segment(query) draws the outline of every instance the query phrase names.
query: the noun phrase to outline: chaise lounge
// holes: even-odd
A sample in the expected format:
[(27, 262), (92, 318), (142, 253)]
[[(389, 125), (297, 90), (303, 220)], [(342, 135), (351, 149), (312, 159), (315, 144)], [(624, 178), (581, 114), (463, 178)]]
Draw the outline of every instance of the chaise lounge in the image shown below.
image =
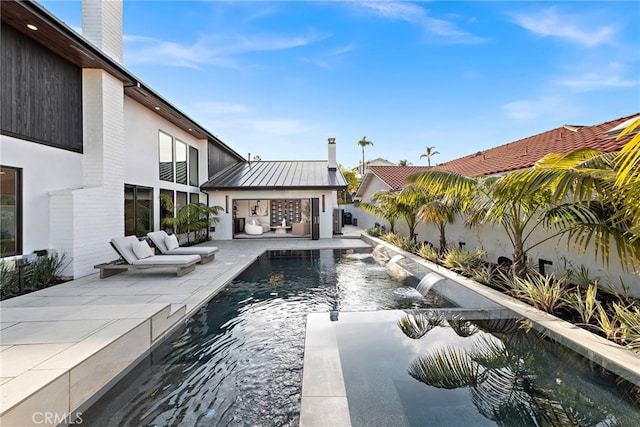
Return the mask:
[(201, 264), (205, 264), (215, 259), (215, 255), (218, 251), (218, 247), (210, 247), (202, 246), (198, 247), (194, 246), (188, 247), (180, 247), (177, 238), (173, 235), (169, 235), (163, 230), (150, 232), (147, 235), (155, 247), (159, 250), (162, 255), (199, 255), (201, 258)]
[(124, 262), (99, 264), (94, 267), (100, 269), (100, 278), (102, 279), (122, 272), (131, 269), (168, 268), (177, 268), (176, 276), (180, 277), (194, 270), (196, 265), (201, 259), (199, 255), (155, 255), (153, 250), (145, 240), (141, 241), (135, 236), (126, 236), (111, 239), (111, 245), (121, 257)]

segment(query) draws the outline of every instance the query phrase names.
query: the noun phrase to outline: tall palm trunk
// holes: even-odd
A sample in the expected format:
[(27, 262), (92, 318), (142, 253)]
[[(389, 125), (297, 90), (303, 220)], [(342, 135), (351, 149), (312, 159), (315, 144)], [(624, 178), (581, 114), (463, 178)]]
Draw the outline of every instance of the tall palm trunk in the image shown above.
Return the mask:
[(516, 235), (514, 238), (513, 247), (514, 245), (513, 260), (513, 268), (514, 274), (520, 277), (525, 277), (527, 272), (527, 259), (522, 239), (522, 236)]

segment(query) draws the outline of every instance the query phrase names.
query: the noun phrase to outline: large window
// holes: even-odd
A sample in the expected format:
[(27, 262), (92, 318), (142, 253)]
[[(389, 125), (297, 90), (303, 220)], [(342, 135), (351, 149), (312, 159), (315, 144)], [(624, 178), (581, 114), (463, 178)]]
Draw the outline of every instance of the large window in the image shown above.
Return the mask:
[(130, 185), (125, 185), (125, 235), (135, 235), (140, 237), (145, 236), (148, 232), (153, 231), (153, 188)]
[(189, 185), (195, 186), (199, 186), (199, 178), (198, 155), (198, 150), (194, 147), (189, 146)]
[(174, 138), (170, 135), (160, 131), (159, 134), (159, 170), (160, 180), (181, 184), (195, 186), (199, 186), (199, 179), (198, 152), (197, 148), (187, 145), (186, 143)]
[(22, 192), (21, 181), (22, 169), (0, 166), (0, 256), (18, 255), (22, 253)]
[(159, 131), (159, 175), (160, 180), (172, 182), (174, 181), (173, 149), (173, 138), (169, 135)]
[(175, 149), (176, 147), (176, 183), (183, 184), (187, 185), (187, 145), (179, 140), (176, 140)]
[(187, 193), (178, 191), (177, 193), (176, 191), (176, 201), (175, 208), (176, 215), (188, 204), (187, 195)]

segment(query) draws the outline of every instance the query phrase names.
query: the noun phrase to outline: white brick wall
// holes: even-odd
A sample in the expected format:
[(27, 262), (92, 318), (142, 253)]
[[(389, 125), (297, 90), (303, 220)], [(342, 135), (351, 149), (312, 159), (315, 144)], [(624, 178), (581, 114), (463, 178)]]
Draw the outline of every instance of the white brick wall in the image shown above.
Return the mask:
[(116, 61), (122, 64), (122, 1), (118, 0), (82, 0), (82, 28), (83, 36)]

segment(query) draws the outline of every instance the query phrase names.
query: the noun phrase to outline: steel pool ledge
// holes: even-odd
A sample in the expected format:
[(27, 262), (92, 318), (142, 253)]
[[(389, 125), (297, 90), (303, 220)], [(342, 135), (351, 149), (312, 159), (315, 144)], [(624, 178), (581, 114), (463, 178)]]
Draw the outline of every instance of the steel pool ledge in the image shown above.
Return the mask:
[(0, 302), (0, 426), (17, 427), (79, 424), (84, 411), (156, 347), (163, 342), (195, 312), (266, 250), (292, 250), (370, 247), (359, 238), (359, 234), (342, 238), (314, 240), (298, 239), (242, 240), (207, 242), (219, 248), (215, 261), (197, 266), (196, 270), (185, 276), (178, 277), (161, 269), (123, 273), (103, 280), (96, 274)]
[[(601, 337), (503, 294), (437, 265), (394, 247), (379, 239), (363, 234), (362, 238), (389, 260), (387, 266), (398, 266), (399, 274), (410, 275), (412, 270), (416, 270), (413, 275), (417, 277), (433, 272), (472, 291), (465, 295), (449, 292), (446, 285), (436, 290), (455, 304), (471, 309), (489, 310), (506, 309), (532, 321), (533, 328), (544, 332), (547, 336), (631, 383), (640, 384), (640, 357), (635, 353)], [(312, 313), (308, 316), (305, 345), (300, 427), (332, 426), (339, 427), (351, 426), (349, 406), (336, 334), (337, 322), (327, 322), (328, 313)], [(364, 318), (362, 313), (339, 313), (340, 321), (359, 322)], [(397, 313), (376, 312), (375, 315), (397, 317)]]

